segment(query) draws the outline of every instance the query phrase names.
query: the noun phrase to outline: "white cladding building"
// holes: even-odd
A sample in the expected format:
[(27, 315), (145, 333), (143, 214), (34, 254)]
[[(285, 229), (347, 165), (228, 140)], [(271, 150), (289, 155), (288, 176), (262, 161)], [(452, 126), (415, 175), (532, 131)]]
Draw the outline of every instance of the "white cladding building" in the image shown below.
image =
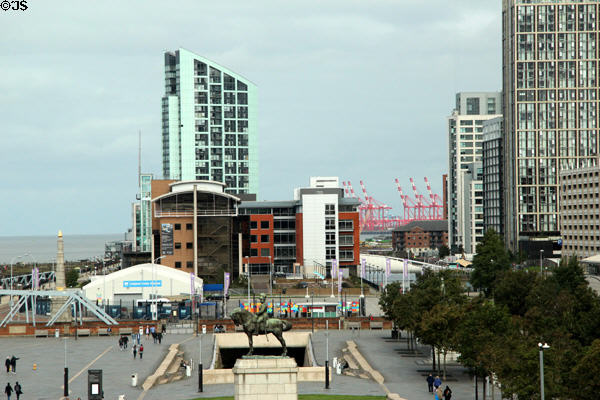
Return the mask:
[[(134, 266), (106, 275), (93, 276), (91, 282), (83, 287), (83, 291), (88, 299), (106, 303), (107, 299), (109, 304), (127, 303), (140, 299), (146, 300), (173, 296), (189, 296), (192, 288), (192, 281), (191, 274), (158, 264), (145, 263)], [(203, 284), (202, 278), (194, 277), (193, 282), (195, 293), (201, 293)]]

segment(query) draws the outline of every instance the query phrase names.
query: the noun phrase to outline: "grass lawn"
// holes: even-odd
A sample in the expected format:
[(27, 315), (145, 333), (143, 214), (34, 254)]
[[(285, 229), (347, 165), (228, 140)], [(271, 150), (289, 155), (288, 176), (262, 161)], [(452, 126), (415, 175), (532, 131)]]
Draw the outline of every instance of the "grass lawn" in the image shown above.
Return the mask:
[[(341, 395), (328, 395), (306, 394), (299, 394), (298, 397), (299, 400), (385, 400), (387, 396), (363, 396)], [(208, 398), (209, 397), (193, 399), (196, 400), (233, 400), (233, 396), (229, 397), (214, 397)]]

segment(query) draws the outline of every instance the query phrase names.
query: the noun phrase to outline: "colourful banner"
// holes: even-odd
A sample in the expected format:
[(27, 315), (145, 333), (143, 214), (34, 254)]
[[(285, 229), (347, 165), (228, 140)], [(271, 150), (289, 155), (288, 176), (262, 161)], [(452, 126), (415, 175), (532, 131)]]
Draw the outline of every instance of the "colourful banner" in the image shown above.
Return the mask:
[(228, 293), (228, 291), (230, 284), (230, 274), (229, 272), (225, 272), (224, 275), (224, 296), (226, 297)]
[(338, 274), (338, 267), (337, 260), (335, 259), (333, 260), (332, 261), (332, 265), (331, 274), (332, 278), (337, 278)]
[(408, 260), (404, 259), (403, 262), (403, 276), (404, 278), (408, 278)]
[(190, 272), (190, 280), (191, 286), (190, 290), (191, 296), (194, 296), (195, 294), (195, 276), (193, 272)]
[(342, 291), (342, 273), (338, 273), (338, 293), (341, 293)]
[(361, 259), (361, 266), (360, 277), (363, 278), (365, 277), (365, 271), (366, 263), (366, 259), (362, 258), (364, 259)]
[(389, 277), (391, 274), (391, 260), (388, 258), (386, 258), (386, 272), (385, 272), (387, 277)]

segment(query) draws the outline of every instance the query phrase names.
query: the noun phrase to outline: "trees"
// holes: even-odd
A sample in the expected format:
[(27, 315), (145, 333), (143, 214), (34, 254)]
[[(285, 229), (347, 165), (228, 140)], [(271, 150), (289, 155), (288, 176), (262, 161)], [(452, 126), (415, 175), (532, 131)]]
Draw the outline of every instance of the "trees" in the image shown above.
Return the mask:
[(65, 276), (65, 282), (67, 287), (76, 287), (78, 286), (79, 272), (77, 269), (73, 268), (68, 270)]
[(443, 245), (438, 248), (438, 256), (441, 260), (442, 259), (450, 255), (450, 250), (447, 245)]
[(501, 271), (507, 271), (510, 267), (510, 257), (500, 236), (492, 229), (488, 229), (485, 234), (481, 243), (477, 245), (477, 253), (473, 260), (471, 282), (475, 288), (480, 288), (488, 298), (492, 294), (496, 279)]

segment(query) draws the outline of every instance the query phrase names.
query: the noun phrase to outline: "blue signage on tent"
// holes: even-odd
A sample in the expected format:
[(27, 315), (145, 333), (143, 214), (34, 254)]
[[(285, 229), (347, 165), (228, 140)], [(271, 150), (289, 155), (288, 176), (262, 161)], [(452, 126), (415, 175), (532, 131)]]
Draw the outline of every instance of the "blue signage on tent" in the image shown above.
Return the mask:
[(132, 287), (161, 287), (162, 285), (162, 280), (137, 280), (133, 281), (123, 281), (123, 287), (127, 288)]

